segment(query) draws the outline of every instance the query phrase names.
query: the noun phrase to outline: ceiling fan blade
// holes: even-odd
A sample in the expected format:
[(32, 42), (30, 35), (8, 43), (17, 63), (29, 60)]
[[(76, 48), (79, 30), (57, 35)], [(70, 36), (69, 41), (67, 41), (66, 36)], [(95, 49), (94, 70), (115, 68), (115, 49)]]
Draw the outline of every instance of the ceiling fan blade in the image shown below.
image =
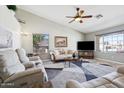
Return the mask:
[(65, 16), (68, 18), (74, 18), (76, 17), (70, 16)]
[(71, 23), (76, 20), (74, 19), (69, 22), (70, 23)]
[(91, 18), (92, 16), (93, 15), (89, 15), (87, 16), (83, 16), (80, 18)]

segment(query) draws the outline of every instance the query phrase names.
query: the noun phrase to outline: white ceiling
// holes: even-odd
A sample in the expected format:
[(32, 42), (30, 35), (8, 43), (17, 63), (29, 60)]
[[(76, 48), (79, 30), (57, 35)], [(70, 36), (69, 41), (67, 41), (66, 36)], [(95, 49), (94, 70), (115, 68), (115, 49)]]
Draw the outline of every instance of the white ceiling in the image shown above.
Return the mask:
[[(20, 5), (22, 6), (17, 6), (20, 8), (30, 12), (39, 16), (43, 17), (47, 19), (55, 22), (66, 26), (82, 32), (85, 33), (97, 31), (99, 31), (103, 29), (105, 29), (110, 27), (119, 25), (124, 24), (124, 4), (123, 6), (119, 5), (108, 5), (110, 6), (104, 5), (73, 5)], [(64, 17), (67, 16), (71, 16), (75, 15), (77, 6), (78, 7), (84, 10), (85, 10), (84, 15), (93, 15), (93, 18), (88, 19), (84, 19), (82, 24), (78, 23), (79, 22), (68, 23), (71, 19)], [(101, 14), (104, 16), (98, 20), (95, 16), (99, 14)]]

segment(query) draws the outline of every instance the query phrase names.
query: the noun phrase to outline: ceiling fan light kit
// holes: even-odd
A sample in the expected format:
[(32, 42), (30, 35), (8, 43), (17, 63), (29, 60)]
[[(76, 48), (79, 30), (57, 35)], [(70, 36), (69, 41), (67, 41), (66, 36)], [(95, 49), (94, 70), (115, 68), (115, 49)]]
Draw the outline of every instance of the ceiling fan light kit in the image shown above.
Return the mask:
[(79, 22), (81, 19), (82, 18), (76, 18), (75, 21)]
[(73, 18), (73, 20), (72, 20), (68, 23), (73, 23), (71, 22), (76, 21), (80, 23), (83, 23), (83, 19), (86, 18), (92, 18), (92, 15), (90, 15), (84, 16), (83, 13), (84, 15), (84, 10), (80, 10), (80, 8), (76, 8), (77, 12), (75, 16), (65, 16), (68, 18)]

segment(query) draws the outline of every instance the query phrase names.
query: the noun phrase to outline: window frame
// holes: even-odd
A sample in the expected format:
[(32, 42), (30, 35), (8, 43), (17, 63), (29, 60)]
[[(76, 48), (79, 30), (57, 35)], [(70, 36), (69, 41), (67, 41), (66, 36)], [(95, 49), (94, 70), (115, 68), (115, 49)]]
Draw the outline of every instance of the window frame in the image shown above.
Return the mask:
[[(98, 42), (97, 46), (98, 44), (98, 49), (97, 50), (101, 52), (110, 53), (124, 53), (124, 30), (122, 31), (120, 31), (108, 33), (100, 35), (95, 35), (98, 36), (99, 36), (98, 40), (97, 44)], [(117, 44), (115, 43), (113, 37), (114, 39), (114, 35), (117, 35), (116, 39), (117, 37), (117, 40), (115, 39), (117, 41)], [(122, 39), (119, 39), (119, 35), (122, 35)], [(106, 45), (105, 44), (105, 37), (107, 42)], [(102, 42), (100, 42), (100, 39), (103, 38)], [(118, 42), (120, 42), (120, 47), (121, 47), (123, 48), (119, 48), (119, 43)], [(108, 50), (107, 50), (106, 46), (107, 48), (107, 44), (108, 43)], [(112, 41), (109, 41), (109, 37), (110, 39)], [(114, 49), (115, 46), (115, 51)], [(107, 40), (108, 37), (108, 41)]]

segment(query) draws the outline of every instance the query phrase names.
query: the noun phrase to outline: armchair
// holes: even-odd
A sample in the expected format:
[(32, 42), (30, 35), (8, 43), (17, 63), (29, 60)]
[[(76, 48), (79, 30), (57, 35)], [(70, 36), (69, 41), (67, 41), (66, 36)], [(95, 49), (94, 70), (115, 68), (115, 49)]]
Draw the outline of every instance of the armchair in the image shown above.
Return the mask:
[(34, 68), (30, 69), (27, 70), (24, 66), (19, 60), (17, 55), (15, 51), (11, 49), (6, 50), (0, 51), (0, 82), (1, 80), (0, 85), (0, 87), (31, 87), (35, 84), (41, 84), (42, 86), (43, 80), (43, 74), (42, 70), (38, 68)]
[(18, 55), (19, 59), (24, 66), (28, 69), (33, 68), (38, 68), (42, 69), (42, 71), (44, 75), (44, 81), (48, 81), (47, 73), (46, 72), (42, 61), (39, 56), (37, 56), (27, 57), (26, 52), (23, 48), (19, 48), (21, 49), (16, 49), (16, 51)]

